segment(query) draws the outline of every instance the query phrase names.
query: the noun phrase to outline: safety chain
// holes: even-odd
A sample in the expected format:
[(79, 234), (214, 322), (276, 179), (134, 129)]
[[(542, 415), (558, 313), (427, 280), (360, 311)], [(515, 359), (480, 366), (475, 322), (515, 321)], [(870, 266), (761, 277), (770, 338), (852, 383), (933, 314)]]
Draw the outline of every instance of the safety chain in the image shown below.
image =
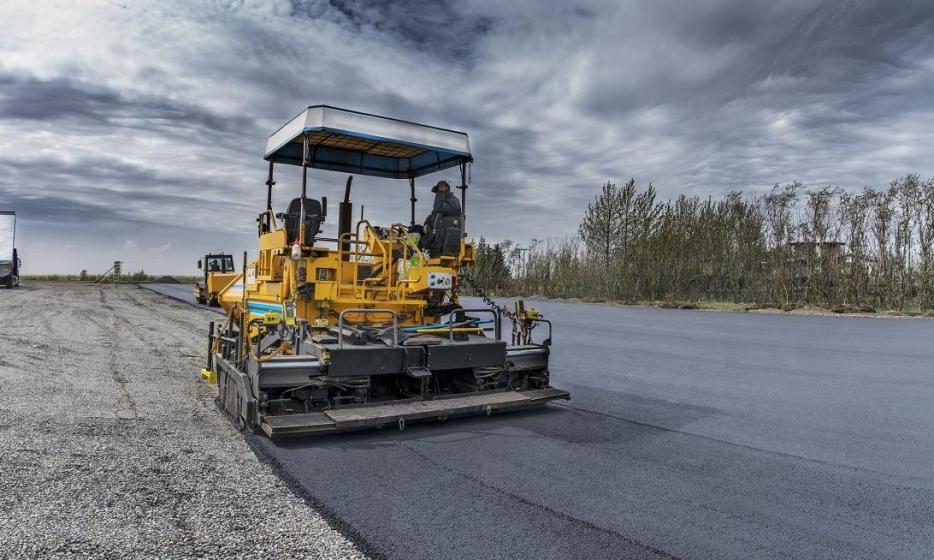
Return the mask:
[(514, 322), (516, 321), (516, 314), (510, 310), (505, 306), (497, 304), (474, 280), (470, 274), (466, 270), (462, 269), (459, 274), (459, 280), (463, 280), (483, 301), (494, 310), (505, 316), (509, 319)]

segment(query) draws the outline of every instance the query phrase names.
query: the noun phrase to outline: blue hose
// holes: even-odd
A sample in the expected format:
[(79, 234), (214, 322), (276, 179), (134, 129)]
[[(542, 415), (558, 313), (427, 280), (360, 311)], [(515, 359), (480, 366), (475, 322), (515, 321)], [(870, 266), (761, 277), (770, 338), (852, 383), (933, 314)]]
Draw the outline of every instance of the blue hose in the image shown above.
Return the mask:
[[(417, 332), (424, 329), (432, 329), (445, 328), (449, 327), (449, 323), (439, 323), (437, 324), (423, 325), (404, 327), (401, 330), (405, 332)], [(494, 321), (490, 319), (488, 320), (474, 320), (464, 324), (463, 326), (473, 326), (483, 324), (488, 324)]]

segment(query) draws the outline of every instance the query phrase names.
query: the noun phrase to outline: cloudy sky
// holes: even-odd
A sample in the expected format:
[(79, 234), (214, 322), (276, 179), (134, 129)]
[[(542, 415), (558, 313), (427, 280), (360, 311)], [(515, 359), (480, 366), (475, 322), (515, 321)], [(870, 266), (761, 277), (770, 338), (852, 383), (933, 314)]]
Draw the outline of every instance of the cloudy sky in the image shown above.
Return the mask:
[[(467, 214), (470, 235), (522, 240), (563, 236), (575, 230), (584, 206), (605, 180), (653, 182), (666, 198), (682, 193), (705, 195), (740, 189), (752, 193), (791, 179), (850, 187), (881, 185), (906, 172), (934, 174), (934, 1), (762, 1), (740, 0), (543, 2), (485, 0), (372, 3), (343, 0), (209, 1), (10, 1), (0, 2), (0, 209), (16, 209), (20, 218), (18, 239), (26, 273), (104, 271), (115, 258), (151, 273), (194, 273), (198, 253), (255, 249), (254, 216), (264, 203), (265, 164), (261, 159), (266, 136), (309, 104), (324, 103), (467, 131), (476, 155)], [(357, 177), (353, 194), (372, 220), (402, 221), (409, 215), (406, 183)], [(314, 171), (311, 192), (339, 199), (343, 176)], [(282, 206), (298, 191), (297, 173), (284, 173), (274, 200)], [(419, 214), (426, 214), (429, 195), (423, 194)]]

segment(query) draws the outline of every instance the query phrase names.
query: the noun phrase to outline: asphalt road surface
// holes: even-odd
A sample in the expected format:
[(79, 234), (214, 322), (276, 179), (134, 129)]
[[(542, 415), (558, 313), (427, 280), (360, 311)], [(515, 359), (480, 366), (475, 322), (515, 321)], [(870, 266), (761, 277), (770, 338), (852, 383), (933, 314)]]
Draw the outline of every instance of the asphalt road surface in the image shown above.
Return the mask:
[(934, 559), (934, 320), (796, 316), (630, 308), (535, 301), (535, 306), (556, 323), (552, 365), (553, 384), (571, 391), (573, 400), (534, 411), (411, 426), (404, 431), (388, 430), (278, 443), (252, 436), (254, 449), (278, 467), (283, 478), (339, 523), (371, 554), (400, 559), (484, 558), (899, 559)]
[(223, 313), (222, 309), (197, 303), (194, 297), (194, 285), (190, 284), (172, 283), (140, 283), (139, 286), (151, 290), (179, 301), (187, 303), (199, 308), (219, 313)]

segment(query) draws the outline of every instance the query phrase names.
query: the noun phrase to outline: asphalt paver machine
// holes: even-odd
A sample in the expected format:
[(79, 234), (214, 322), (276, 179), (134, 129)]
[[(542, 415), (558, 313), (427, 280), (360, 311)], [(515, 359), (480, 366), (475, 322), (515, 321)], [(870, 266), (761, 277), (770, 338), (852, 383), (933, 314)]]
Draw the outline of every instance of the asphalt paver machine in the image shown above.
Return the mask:
[[(218, 403), (240, 426), (274, 437), (308, 435), (390, 426), (405, 427), (406, 423), (523, 409), (570, 397), (566, 391), (550, 386), (548, 367), (552, 324), (530, 309), (517, 305), (514, 312), (495, 305), (477, 308), (462, 308), (458, 296), (458, 272), (473, 263), (473, 246), (466, 242), (464, 210), (472, 157), (467, 133), (326, 106), (311, 106), (268, 138), (264, 159), (268, 162), (266, 208), (258, 215), (258, 257), (250, 263), (244, 253), (242, 270), (217, 296), (228, 318), (209, 334), (209, 357), (202, 376), (218, 385)], [(407, 181), (410, 221), (377, 226), (362, 218), (354, 223), (350, 196), (353, 174)], [(415, 179), (448, 169), (459, 171), (461, 214), (436, 223), (431, 248), (419, 243), (415, 221)], [(321, 226), (328, 216), (327, 200), (309, 197), (308, 168), (348, 174), (343, 201), (339, 205), (336, 237), (324, 237)], [(286, 165), (301, 167), (301, 191), (284, 212), (274, 213), (272, 202), (276, 167)], [(505, 341), (502, 324), (511, 320), (511, 339)], [(532, 330), (548, 335), (535, 342)]]

